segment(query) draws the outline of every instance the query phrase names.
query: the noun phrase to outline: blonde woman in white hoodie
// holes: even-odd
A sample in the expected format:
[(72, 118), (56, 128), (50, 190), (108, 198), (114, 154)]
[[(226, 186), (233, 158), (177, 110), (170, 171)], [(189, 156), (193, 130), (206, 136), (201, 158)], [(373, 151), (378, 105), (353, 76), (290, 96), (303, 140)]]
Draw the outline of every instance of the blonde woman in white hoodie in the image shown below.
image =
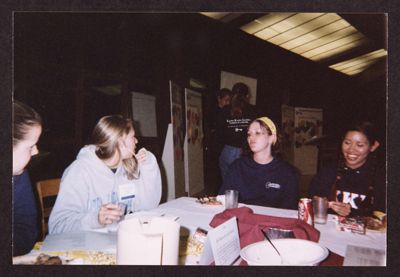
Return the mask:
[(94, 128), (92, 136), (93, 144), (82, 147), (76, 159), (63, 173), (59, 192), (49, 220), (49, 234), (104, 228), (120, 219), (123, 213), (156, 208), (161, 198), (161, 180), (159, 168), (155, 156), (143, 148), (136, 153), (136, 145), (138, 141), (135, 136), (132, 120), (117, 115), (102, 117)]

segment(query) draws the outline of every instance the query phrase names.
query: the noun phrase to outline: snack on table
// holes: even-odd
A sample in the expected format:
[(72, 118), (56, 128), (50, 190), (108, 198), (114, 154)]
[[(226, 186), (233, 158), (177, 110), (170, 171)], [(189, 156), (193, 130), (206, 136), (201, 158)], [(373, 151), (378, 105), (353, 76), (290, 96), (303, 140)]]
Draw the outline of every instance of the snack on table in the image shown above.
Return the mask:
[(116, 256), (112, 254), (103, 252), (95, 251), (90, 251), (92, 252), (88, 252), (88, 259), (87, 257), (88, 263), (96, 265), (115, 265), (116, 263)]
[(380, 211), (374, 211), (373, 214), (373, 216), (377, 218), (383, 222), (384, 221), (386, 221), (386, 216), (387, 218), (386, 214)]
[(58, 256), (41, 253), (42, 254), (36, 255), (32, 255), (30, 254), (18, 256), (13, 257), (13, 265), (62, 265), (63, 263), (62, 259)]
[(33, 264), (38, 265), (62, 265), (62, 261), (59, 256), (52, 256), (42, 253), (38, 256), (37, 255), (36, 262)]
[(351, 233), (365, 234), (366, 228), (363, 218), (356, 217), (358, 218), (349, 217), (337, 216), (337, 222), (336, 229), (340, 231), (353, 232)]
[(49, 254), (58, 255), (64, 258), (67, 262), (68, 263), (74, 263), (75, 265), (74, 261), (81, 260), (82, 264), (95, 265), (115, 265), (116, 263), (116, 255), (114, 254), (98, 251), (71, 250), (73, 251), (54, 251), (48, 252)]
[(25, 255), (13, 257), (13, 264), (16, 265), (80, 265), (84, 264), (89, 265), (116, 265), (116, 256), (115, 254), (98, 251), (73, 250), (71, 251), (51, 251), (37, 255)]
[[(386, 229), (386, 221), (384, 220), (380, 220), (377, 218), (371, 217), (367, 217), (365, 218), (366, 228), (370, 231), (384, 232)], [(384, 219), (386, 219), (385, 217)]]
[(198, 197), (198, 202), (202, 204), (209, 205), (221, 205), (223, 204), (219, 201), (218, 201), (216, 196), (206, 196), (202, 197)]
[(189, 236), (185, 239), (181, 239), (180, 246), (179, 256), (187, 256), (191, 255), (196, 256), (200, 255), (203, 252), (204, 248), (205, 240), (207, 235), (207, 231), (200, 228), (197, 228), (197, 229), (193, 235), (194, 236)]

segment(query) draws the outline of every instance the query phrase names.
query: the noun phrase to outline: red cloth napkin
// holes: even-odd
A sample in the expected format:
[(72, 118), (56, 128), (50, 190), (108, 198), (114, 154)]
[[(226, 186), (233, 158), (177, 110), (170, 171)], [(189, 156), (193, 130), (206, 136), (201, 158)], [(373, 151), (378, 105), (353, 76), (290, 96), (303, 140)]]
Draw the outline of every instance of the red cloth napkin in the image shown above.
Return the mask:
[(298, 219), (277, 217), (257, 214), (254, 214), (253, 210), (247, 207), (239, 207), (241, 208), (229, 209), (214, 216), (210, 224), (211, 227), (216, 227), (235, 216), (237, 217), (241, 249), (242, 248), (252, 243), (264, 240), (265, 239), (260, 229), (266, 230), (271, 227), (283, 229), (292, 230), (296, 238), (310, 240), (316, 242), (319, 240), (320, 232), (310, 225)]

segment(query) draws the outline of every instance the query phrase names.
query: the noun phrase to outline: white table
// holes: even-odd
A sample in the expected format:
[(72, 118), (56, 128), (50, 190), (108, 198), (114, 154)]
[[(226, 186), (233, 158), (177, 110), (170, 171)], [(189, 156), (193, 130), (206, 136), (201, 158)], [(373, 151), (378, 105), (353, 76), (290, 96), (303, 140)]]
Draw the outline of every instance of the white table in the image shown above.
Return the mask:
[[(338, 255), (344, 256), (347, 245), (355, 245), (373, 248), (377, 249), (386, 250), (386, 233), (381, 233), (369, 232), (365, 235), (340, 231), (336, 230), (336, 224), (333, 219), (333, 215), (328, 215), (328, 220), (327, 224), (315, 224), (314, 227), (320, 231), (320, 238), (319, 243)], [(167, 214), (171, 213), (181, 218), (177, 221), (183, 226), (193, 228), (197, 226), (207, 230), (211, 228), (208, 224), (211, 221), (215, 214), (222, 212), (225, 208), (216, 206), (208, 206), (206, 207), (196, 202), (195, 198), (182, 197), (160, 205), (157, 209)], [(253, 210), (254, 213), (275, 216), (291, 218), (297, 218), (298, 214), (297, 210), (289, 210), (250, 205), (245, 205)], [(239, 204), (239, 206), (244, 206), (243, 204)]]
[[(168, 217), (178, 217), (177, 221), (181, 226), (182, 231), (186, 230), (192, 231), (199, 227), (208, 230), (212, 228), (208, 225), (213, 217), (224, 210), (223, 206), (208, 206), (197, 203), (195, 198), (183, 197), (162, 204), (157, 208), (149, 212)], [(345, 256), (346, 249), (347, 245), (355, 245), (377, 249), (386, 250), (386, 233), (368, 233), (364, 235), (340, 231), (336, 230), (332, 215), (328, 215), (328, 224), (315, 224), (315, 226), (320, 232), (320, 238), (319, 243), (338, 255)], [(67, 233), (47, 236), (40, 251), (73, 250), (73, 249), (105, 251), (116, 253), (116, 233), (81, 232), (79, 233)], [(246, 205), (256, 213), (260, 214), (292, 218), (297, 218), (297, 211), (256, 206), (250, 205)], [(242, 203), (238, 206), (244, 206)]]

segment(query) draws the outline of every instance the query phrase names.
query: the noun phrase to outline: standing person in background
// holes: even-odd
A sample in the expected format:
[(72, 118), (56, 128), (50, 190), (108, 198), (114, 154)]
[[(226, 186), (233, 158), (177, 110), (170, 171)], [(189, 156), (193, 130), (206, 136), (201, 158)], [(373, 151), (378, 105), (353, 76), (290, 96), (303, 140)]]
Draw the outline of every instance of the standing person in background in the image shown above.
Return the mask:
[(255, 107), (249, 103), (250, 97), (249, 87), (243, 83), (238, 82), (232, 88), (233, 95), (231, 105), (223, 108), (217, 119), (216, 126), (217, 137), (222, 141), (223, 147), (219, 159), (219, 165), (222, 178), (224, 179), (230, 164), (235, 160), (241, 156), (242, 148), (246, 143), (246, 135), (247, 129), (251, 121), (257, 117), (257, 113)]
[(223, 88), (216, 92), (217, 100), (217, 110), (219, 111), (226, 106), (228, 106), (231, 104), (232, 94), (233, 94), (232, 91), (226, 88)]
[(38, 149), (36, 145), (42, 132), (42, 120), (38, 113), (28, 106), (15, 100), (13, 103), (13, 178), (12, 176), (13, 189), (13, 256), (23, 255), (31, 251), (38, 237), (38, 232), (37, 207), (30, 179), (26, 167), (32, 156), (38, 153)]
[(216, 94), (217, 104), (211, 117), (210, 124), (210, 131), (211, 135), (210, 142), (211, 140), (212, 151), (214, 155), (217, 155), (217, 160), (219, 156), (223, 146), (223, 142), (222, 138), (216, 135), (216, 121), (223, 110), (223, 108), (229, 106), (231, 103), (232, 95), (232, 91), (226, 88), (221, 88)]
[(370, 215), (375, 210), (386, 212), (386, 196), (385, 165), (378, 164), (376, 156), (379, 143), (375, 127), (371, 122), (365, 121), (361, 121), (355, 123), (346, 130), (341, 143), (341, 153), (337, 165), (324, 168), (315, 176), (311, 183), (309, 193), (310, 197), (317, 196), (329, 197), (329, 207), (336, 213), (342, 216)]
[(227, 189), (231, 189), (239, 191), (239, 202), (247, 204), (289, 209), (297, 209), (298, 199), (298, 183), (295, 169), (288, 163), (276, 157), (276, 153), (279, 151), (280, 136), (278, 135), (276, 125), (267, 117), (260, 117), (253, 121), (250, 125), (247, 131), (247, 145), (246, 150), (243, 156), (236, 160), (230, 165), (229, 169), (219, 193), (223, 195)]
[[(103, 116), (94, 128), (92, 136), (93, 144), (83, 147), (78, 154), (77, 158), (63, 173), (59, 193), (49, 219), (49, 234), (104, 228), (119, 220), (124, 213), (155, 208), (159, 205), (161, 197), (161, 179), (160, 172), (155, 155), (143, 148), (136, 153), (136, 145), (138, 141), (135, 136), (132, 120), (118, 115)], [(125, 204), (127, 208), (122, 208), (119, 203)]]
[[(207, 176), (213, 176), (211, 181), (211, 183), (220, 184), (221, 182), (220, 170), (219, 169), (218, 160), (223, 146), (223, 142), (221, 137), (217, 135), (216, 130), (216, 121), (224, 107), (231, 105), (232, 91), (226, 88), (222, 88), (216, 92), (216, 97), (215, 106), (213, 105), (211, 109), (209, 120), (209, 140), (207, 150), (207, 164), (206, 162), (207, 171), (210, 174)], [(218, 192), (214, 190), (209, 192), (210, 194), (214, 194)]]

